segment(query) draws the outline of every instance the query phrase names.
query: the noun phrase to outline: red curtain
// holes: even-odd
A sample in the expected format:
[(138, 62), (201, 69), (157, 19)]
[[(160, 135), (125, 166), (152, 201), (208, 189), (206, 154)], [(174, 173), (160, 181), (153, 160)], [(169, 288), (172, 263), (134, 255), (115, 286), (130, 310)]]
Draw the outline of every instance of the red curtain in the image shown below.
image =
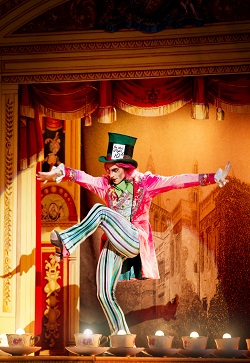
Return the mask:
[(66, 113), (81, 111), (83, 114), (85, 111), (85, 107), (86, 103), (97, 103), (98, 97), (97, 88), (94, 83), (84, 83), (70, 82), (68, 83), (42, 84), (32, 86), (34, 91), (35, 97), (35, 101), (39, 104), (43, 106), (47, 109), (55, 112)]
[(195, 77), (193, 81), (193, 96), (192, 94), (193, 103), (202, 104), (206, 104), (207, 102), (207, 96), (206, 94), (207, 90), (206, 85), (206, 81), (205, 77)]
[(237, 112), (241, 111), (242, 107), (238, 106), (244, 106), (243, 108), (246, 112), (250, 112), (250, 75), (244, 75), (240, 76), (234, 75), (227, 75), (229, 76), (209, 77), (208, 80), (207, 90), (208, 92), (208, 101), (216, 106), (219, 102), (225, 105), (225, 109), (233, 109)]
[(30, 95), (29, 88), (26, 84), (20, 87), (19, 98), (19, 117), (18, 124), (19, 122), (18, 133), (18, 166), (19, 170), (25, 169), (33, 163), (36, 162), (43, 151), (43, 141), (39, 118), (39, 114), (38, 110), (33, 103)]
[(157, 107), (173, 103), (180, 100), (188, 102), (192, 99), (192, 79), (187, 77), (183, 77), (179, 78), (172, 78), (154, 79), (119, 81), (114, 82), (114, 97), (126, 103), (134, 106), (143, 107)]
[(19, 170), (25, 169), (38, 159), (43, 152), (43, 141), (41, 128), (39, 118), (39, 112), (49, 117), (61, 119), (74, 119), (83, 117), (87, 106), (90, 113), (94, 111), (98, 105), (98, 93), (97, 82), (83, 83), (72, 83), (41, 84), (35, 85), (21, 85), (19, 97), (19, 136), (18, 145), (19, 149), (18, 160)]
[[(126, 111), (138, 115), (147, 109), (147, 116), (162, 115), (176, 110), (189, 102), (205, 105), (209, 102), (216, 106), (220, 105), (231, 111), (240, 112), (250, 112), (250, 75), (234, 76), (184, 77), (173, 77), (157, 79), (125, 80), (108, 82), (109, 93), (106, 98), (103, 89), (98, 82), (76, 82), (49, 84), (24, 85), (20, 86), (19, 129), (19, 165), (21, 169), (29, 166), (33, 160), (38, 158), (39, 154), (43, 151), (43, 142), (38, 111), (48, 117), (53, 117), (59, 119), (74, 119), (83, 117), (87, 107), (90, 114), (99, 106), (111, 106), (115, 104)], [(98, 90), (102, 91), (101, 98)], [(103, 81), (106, 86), (108, 81)]]

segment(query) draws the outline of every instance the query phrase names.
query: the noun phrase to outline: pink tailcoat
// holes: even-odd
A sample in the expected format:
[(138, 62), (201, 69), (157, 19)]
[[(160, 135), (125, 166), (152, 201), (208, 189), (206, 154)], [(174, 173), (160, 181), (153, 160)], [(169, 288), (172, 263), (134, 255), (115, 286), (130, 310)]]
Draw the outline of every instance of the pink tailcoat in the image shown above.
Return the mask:
[[(139, 233), (141, 266), (142, 278), (149, 278), (158, 279), (159, 277), (158, 265), (156, 257), (151, 227), (149, 221), (149, 212), (152, 199), (157, 195), (174, 189), (178, 189), (201, 185), (202, 177), (205, 176), (206, 181), (205, 185), (214, 183), (214, 174), (185, 174), (173, 176), (163, 176), (152, 174), (148, 172), (144, 174), (138, 172), (136, 176), (133, 180), (134, 190), (131, 221), (138, 229)], [(82, 171), (72, 169), (65, 167), (65, 175), (64, 180), (71, 180), (75, 182), (99, 196), (111, 209), (115, 209), (113, 203), (117, 198), (116, 193), (107, 176), (99, 177), (94, 177)]]

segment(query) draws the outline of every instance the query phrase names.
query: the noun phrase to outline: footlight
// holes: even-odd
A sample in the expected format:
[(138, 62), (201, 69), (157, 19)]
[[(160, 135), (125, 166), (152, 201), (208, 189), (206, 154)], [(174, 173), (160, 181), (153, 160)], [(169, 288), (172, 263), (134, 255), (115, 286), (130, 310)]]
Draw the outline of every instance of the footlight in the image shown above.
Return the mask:
[(156, 331), (155, 335), (149, 335), (147, 336), (148, 346), (151, 349), (171, 349), (172, 346), (173, 336), (165, 336), (163, 331), (159, 330), (157, 331)]
[(224, 333), (222, 338), (218, 338), (214, 339), (218, 350), (238, 350), (239, 347), (240, 337), (230, 337), (232, 336), (228, 333)]
[(208, 337), (202, 336), (198, 336), (200, 335), (196, 332), (194, 331), (190, 333), (190, 336), (182, 336), (183, 348), (186, 349), (194, 350), (201, 349), (206, 349), (206, 348)]
[(20, 328), (19, 327), (16, 331), (16, 334), (23, 335), (21, 334), (25, 334), (25, 333), (24, 329)]

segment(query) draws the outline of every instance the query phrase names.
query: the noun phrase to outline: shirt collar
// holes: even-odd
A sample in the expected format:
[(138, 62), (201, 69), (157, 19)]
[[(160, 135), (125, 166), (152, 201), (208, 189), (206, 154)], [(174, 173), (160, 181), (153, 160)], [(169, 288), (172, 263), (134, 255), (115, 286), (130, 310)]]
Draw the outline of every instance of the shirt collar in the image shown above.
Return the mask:
[(133, 183), (126, 180), (121, 181), (119, 184), (115, 185), (114, 183), (114, 187), (119, 198), (122, 194), (122, 193), (126, 191), (126, 190), (131, 194), (133, 194)]

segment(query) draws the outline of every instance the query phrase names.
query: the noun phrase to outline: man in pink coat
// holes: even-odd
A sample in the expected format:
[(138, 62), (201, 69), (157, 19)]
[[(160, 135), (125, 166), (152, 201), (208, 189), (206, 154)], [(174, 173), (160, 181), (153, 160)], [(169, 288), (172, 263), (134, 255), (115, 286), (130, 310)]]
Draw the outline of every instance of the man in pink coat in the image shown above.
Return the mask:
[(56, 248), (56, 256), (60, 259), (67, 257), (81, 243), (99, 227), (103, 230), (102, 247), (98, 263), (96, 276), (97, 286), (97, 295), (106, 317), (112, 334), (116, 334), (120, 330), (130, 333), (124, 314), (115, 298), (115, 290), (118, 280), (124, 274), (133, 278), (143, 279), (147, 278), (158, 279), (159, 275), (151, 227), (149, 221), (149, 212), (152, 199), (157, 195), (173, 189), (186, 188), (199, 185), (204, 186), (216, 183), (221, 187), (227, 183), (227, 175), (231, 167), (229, 162), (224, 170), (220, 169), (215, 173), (205, 174), (185, 174), (173, 176), (162, 176), (149, 173), (140, 173), (137, 169), (138, 164), (133, 158), (133, 150), (137, 138), (121, 134), (109, 133), (107, 156), (100, 156), (99, 161), (105, 164), (106, 175), (99, 177), (94, 177), (82, 171), (72, 169), (61, 164), (48, 172), (41, 172), (37, 175), (38, 181), (54, 180), (58, 182), (65, 180), (73, 181), (96, 194), (102, 199), (105, 205), (95, 204), (84, 219), (79, 223), (60, 233), (54, 230), (50, 233), (51, 242)]

